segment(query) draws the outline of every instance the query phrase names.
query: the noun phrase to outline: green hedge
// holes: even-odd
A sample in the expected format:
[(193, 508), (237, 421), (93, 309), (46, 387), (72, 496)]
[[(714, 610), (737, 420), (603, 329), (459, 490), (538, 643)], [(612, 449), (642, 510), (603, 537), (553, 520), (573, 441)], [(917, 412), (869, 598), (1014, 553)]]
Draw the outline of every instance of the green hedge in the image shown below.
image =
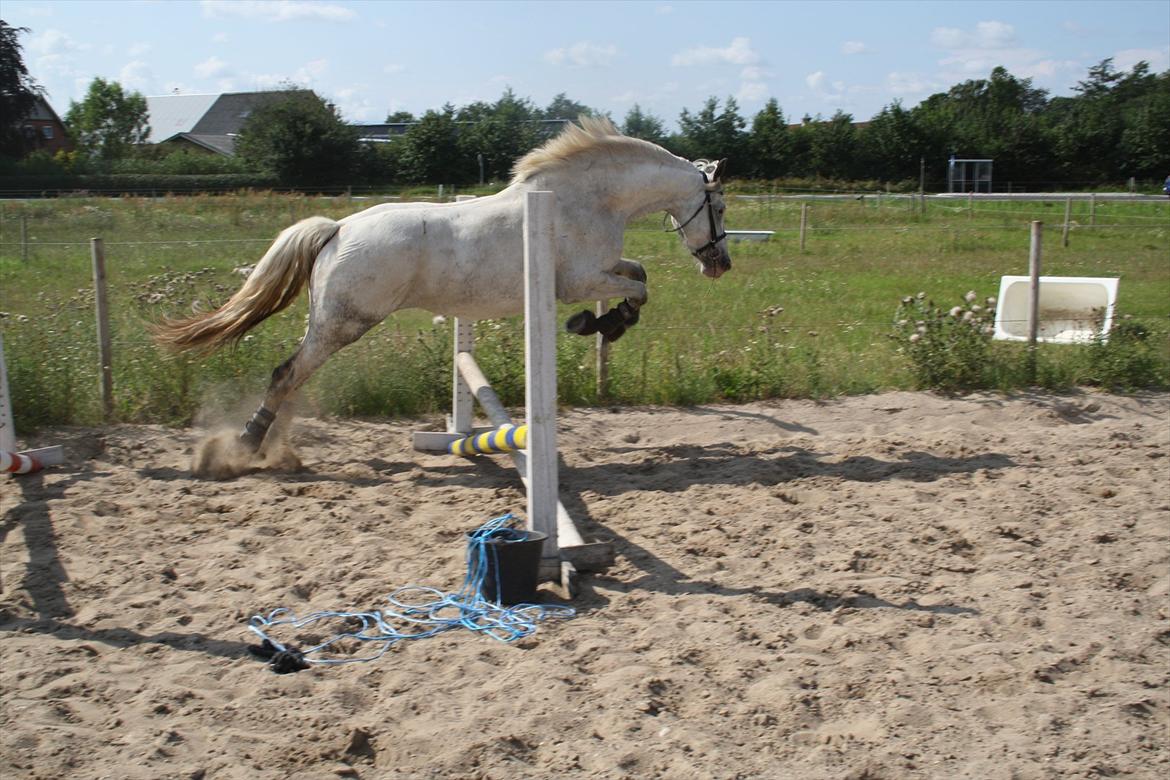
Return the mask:
[(76, 175), (6, 176), (0, 177), (0, 192), (9, 197), (33, 197), (67, 195), (75, 193), (151, 195), (228, 192), (250, 189), (272, 189), (280, 187), (278, 179), (272, 174), (217, 174), (195, 175), (141, 174), (109, 174), (105, 175)]

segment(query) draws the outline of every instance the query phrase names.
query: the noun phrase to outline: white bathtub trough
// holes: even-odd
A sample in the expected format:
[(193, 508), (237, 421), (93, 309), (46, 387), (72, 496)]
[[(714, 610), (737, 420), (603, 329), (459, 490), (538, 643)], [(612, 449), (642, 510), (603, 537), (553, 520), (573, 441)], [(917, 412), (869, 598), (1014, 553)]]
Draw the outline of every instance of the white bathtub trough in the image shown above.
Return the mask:
[(729, 239), (735, 241), (768, 241), (775, 232), (770, 230), (728, 230), (726, 232)]
[[(1100, 327), (1102, 338), (1107, 337), (1113, 318), (1119, 278), (1067, 277), (1039, 277), (1038, 342), (1073, 344), (1091, 342)], [(995, 340), (1028, 341), (1029, 276), (1005, 276), (1001, 278), (995, 324)]]

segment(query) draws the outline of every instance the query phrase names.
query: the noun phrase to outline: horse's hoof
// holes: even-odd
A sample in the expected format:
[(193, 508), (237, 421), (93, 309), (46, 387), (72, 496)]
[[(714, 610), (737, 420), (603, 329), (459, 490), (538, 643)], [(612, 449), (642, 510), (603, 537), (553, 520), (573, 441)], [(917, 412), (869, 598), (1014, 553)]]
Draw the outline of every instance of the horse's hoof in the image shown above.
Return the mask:
[(597, 317), (590, 311), (584, 310), (570, 317), (566, 322), (565, 327), (567, 332), (585, 336), (594, 334), (598, 332), (598, 324)]
[(624, 324), (627, 328), (636, 324), (640, 318), (640, 309), (627, 301), (622, 301), (617, 305), (617, 310)]

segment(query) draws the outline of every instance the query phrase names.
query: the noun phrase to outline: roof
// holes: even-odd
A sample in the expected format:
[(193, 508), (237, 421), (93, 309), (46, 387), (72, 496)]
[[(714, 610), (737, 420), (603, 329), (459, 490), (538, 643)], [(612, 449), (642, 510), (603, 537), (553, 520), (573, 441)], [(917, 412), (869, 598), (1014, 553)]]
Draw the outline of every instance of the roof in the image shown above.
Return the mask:
[(146, 139), (146, 143), (159, 143), (180, 137), (221, 154), (231, 155), (234, 151), (234, 138), (252, 112), (261, 105), (290, 95), (288, 90), (197, 95), (172, 95), (150, 96), (146, 98), (149, 115), (150, 133)]
[(150, 96), (146, 98), (149, 118), (150, 132), (146, 140), (149, 143), (158, 143), (181, 133), (191, 132), (199, 121), (220, 97), (220, 95), (176, 95)]

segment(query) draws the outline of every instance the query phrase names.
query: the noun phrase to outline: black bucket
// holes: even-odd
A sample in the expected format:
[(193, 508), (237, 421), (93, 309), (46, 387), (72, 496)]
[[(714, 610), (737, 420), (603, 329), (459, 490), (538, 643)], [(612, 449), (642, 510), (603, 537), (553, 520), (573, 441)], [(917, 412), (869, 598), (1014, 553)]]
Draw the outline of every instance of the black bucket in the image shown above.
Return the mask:
[[(484, 599), (506, 605), (511, 605), (535, 601), (543, 546), (547, 535), (541, 532), (507, 528), (493, 533), (484, 543), (486, 564), (480, 593)], [(473, 560), (472, 565), (477, 566), (477, 562)]]

